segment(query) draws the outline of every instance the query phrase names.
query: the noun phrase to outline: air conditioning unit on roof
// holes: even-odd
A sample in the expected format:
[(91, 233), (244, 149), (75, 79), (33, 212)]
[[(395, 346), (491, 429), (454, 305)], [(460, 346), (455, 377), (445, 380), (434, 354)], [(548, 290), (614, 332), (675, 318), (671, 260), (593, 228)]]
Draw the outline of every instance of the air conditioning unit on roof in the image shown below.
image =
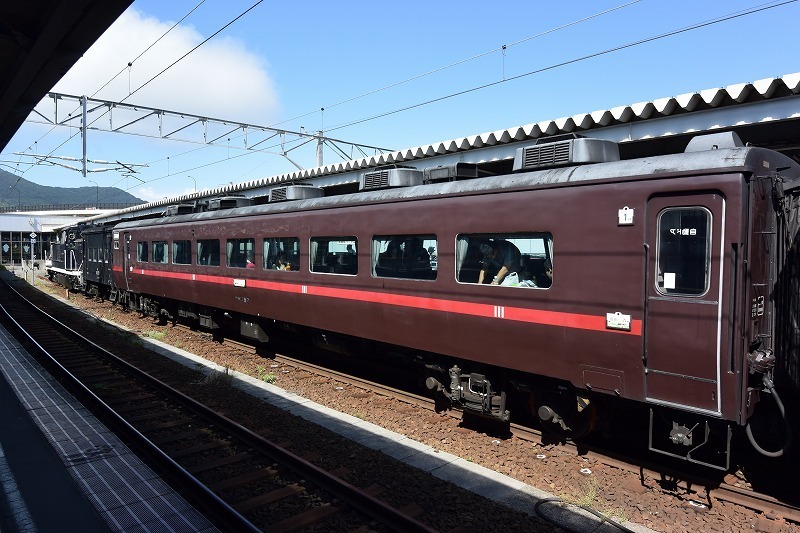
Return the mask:
[(423, 184), (423, 172), (414, 168), (406, 167), (400, 167), (398, 168), (388, 168), (378, 169), (364, 173), (359, 176), (359, 190), (371, 190), (396, 187), (405, 187)]
[(325, 194), (322, 188), (306, 184), (296, 184), (286, 186), (273, 188), (269, 193), (269, 202), (275, 202), (306, 199), (323, 197)]
[(616, 161), (620, 160), (618, 144), (612, 141), (580, 137), (574, 134), (540, 139), (533, 145), (516, 149), (513, 171), (533, 170), (563, 166)]

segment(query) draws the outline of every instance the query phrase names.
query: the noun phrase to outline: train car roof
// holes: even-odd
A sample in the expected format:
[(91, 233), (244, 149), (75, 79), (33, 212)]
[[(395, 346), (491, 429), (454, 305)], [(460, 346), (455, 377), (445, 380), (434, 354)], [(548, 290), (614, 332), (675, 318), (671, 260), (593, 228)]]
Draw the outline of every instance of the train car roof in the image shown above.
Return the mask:
[(556, 168), (460, 181), (395, 188), (325, 197), (179, 215), (118, 223), (115, 228), (121, 229), (246, 216), (261, 214), (287, 212), (439, 197), (490, 193), (515, 189), (546, 188), (575, 185), (584, 185), (588, 182), (638, 180), (729, 172), (753, 173), (759, 171), (769, 174), (779, 170), (784, 181), (800, 181), (800, 166), (791, 159), (777, 152), (758, 147), (743, 147), (707, 150), (610, 162)]

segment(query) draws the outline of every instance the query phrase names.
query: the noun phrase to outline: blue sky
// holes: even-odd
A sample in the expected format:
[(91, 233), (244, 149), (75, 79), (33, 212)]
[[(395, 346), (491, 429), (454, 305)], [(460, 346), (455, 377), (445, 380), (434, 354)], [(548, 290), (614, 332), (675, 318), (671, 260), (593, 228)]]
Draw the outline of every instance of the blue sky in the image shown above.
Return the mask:
[[(292, 130), (323, 131), (333, 137), (363, 144), (400, 149), (582, 113), (787, 74), (800, 71), (793, 28), (800, 19), (800, 4), (741, 0), (540, 1), (419, 1), (263, 2), (147, 85), (142, 84), (255, 4), (256, 0), (205, 0), (180, 25), (139, 58), (135, 58), (197, 5), (199, 1), (138, 0), (53, 89), (59, 92), (133, 104)], [(116, 172), (96, 172), (83, 179), (81, 173), (50, 165), (32, 165), (33, 158), (15, 152), (81, 157), (81, 139), (74, 128), (52, 128), (28, 121), (2, 153), (2, 167), (38, 184), (74, 187), (118, 186), (147, 201), (198, 190), (276, 175), (296, 169), (275, 151), (246, 154), (236, 146), (220, 148), (90, 130), (87, 150), (89, 159), (145, 164), (135, 180)], [(634, 46), (627, 45), (745, 11), (775, 7)], [(312, 144), (291, 152), (291, 158), (306, 169), (316, 165)], [(328, 149), (325, 163), (341, 160)], [(582, 58), (620, 47), (625, 48), (586, 59)], [(142, 131), (158, 131), (143, 123)]]

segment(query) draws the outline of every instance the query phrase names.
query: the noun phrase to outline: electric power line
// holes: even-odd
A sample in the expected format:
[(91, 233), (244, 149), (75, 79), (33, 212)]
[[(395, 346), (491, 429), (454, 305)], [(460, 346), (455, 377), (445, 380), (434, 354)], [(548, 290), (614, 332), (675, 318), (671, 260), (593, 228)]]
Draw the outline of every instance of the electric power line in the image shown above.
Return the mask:
[[(534, 39), (536, 39), (561, 30), (604, 15), (630, 6), (642, 0), (634, 0), (632, 1), (588, 16), (544, 31), (508, 44), (502, 45), (493, 49), (428, 71), (390, 84), (335, 103), (323, 106), (319, 109), (329, 109), (393, 88), (454, 67), (492, 54), (498, 52), (503, 52), (507, 49)], [(277, 123), (272, 126), (279, 125), (312, 115), (320, 110), (313, 110), (289, 119)]]
[[(128, 62), (126, 66), (93, 93), (91, 97), (95, 96), (103, 89), (112, 82), (127, 69), (128, 69), (139, 59), (183, 21), (204, 3), (207, 0), (202, 0), (178, 21), (152, 43), (134, 59)], [(52, 128), (43, 134), (34, 144), (36, 144), (42, 140), (56, 128), (59, 124), (54, 124)], [(66, 141), (55, 148), (47, 154), (48, 156), (58, 149), (75, 136), (76, 134), (69, 137)], [(34, 166), (37, 164), (31, 164), (22, 174)], [(77, 112), (79, 108), (75, 108), (71, 114)], [(29, 150), (33, 146), (29, 146), (25, 151)]]
[(348, 127), (413, 109), (498, 85), (565, 66), (644, 44), (658, 40), (748, 15), (793, 3), (799, 0), (787, 0), (770, 5), (763, 4), (755, 8), (741, 11), (679, 29), (604, 50), (547, 66), (508, 78), (506, 78), (449, 94), (422, 102), (335, 126), (326, 131), (332, 131)]

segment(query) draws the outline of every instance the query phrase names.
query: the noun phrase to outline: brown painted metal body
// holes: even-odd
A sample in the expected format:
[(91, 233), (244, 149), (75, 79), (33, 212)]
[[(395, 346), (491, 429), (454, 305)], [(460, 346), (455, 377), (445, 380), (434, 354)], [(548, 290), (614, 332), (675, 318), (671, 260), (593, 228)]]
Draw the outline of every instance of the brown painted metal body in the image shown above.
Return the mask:
[[(116, 227), (115, 284), (122, 290), (205, 308), (222, 309), (268, 326), (273, 320), (386, 343), (470, 362), (571, 383), (575, 388), (744, 424), (748, 410), (748, 353), (756, 346), (775, 349), (775, 320), (772, 296), (781, 266), (776, 253), (775, 169), (782, 166), (784, 180), (797, 180), (798, 166), (777, 153), (758, 149), (742, 148), (557, 169), (476, 180), (243, 208), (121, 224)], [(552, 236), (552, 285), (545, 289), (481, 285), (458, 280), (460, 234), (517, 234), (544, 231)], [(435, 280), (378, 277), (374, 273), (373, 237), (396, 234), (436, 235), (438, 252)], [(221, 266), (137, 262), (137, 242), (190, 240), (195, 250), (198, 239), (222, 242)], [(312, 237), (354, 236), (357, 242), (357, 275), (311, 272)], [(668, 246), (679, 241), (682, 236), (703, 235), (707, 257), (700, 272), (670, 271)], [(298, 238), (300, 245), (299, 271), (263, 270), (263, 238)], [(227, 267), (224, 260), (226, 239), (255, 239), (257, 269)], [(681, 291), (682, 276), (698, 278), (697, 290)], [(674, 225), (671, 220), (705, 220), (703, 228)], [(797, 353), (776, 355), (794, 361), (785, 364), (797, 368)], [(796, 229), (780, 238), (796, 241)]]

